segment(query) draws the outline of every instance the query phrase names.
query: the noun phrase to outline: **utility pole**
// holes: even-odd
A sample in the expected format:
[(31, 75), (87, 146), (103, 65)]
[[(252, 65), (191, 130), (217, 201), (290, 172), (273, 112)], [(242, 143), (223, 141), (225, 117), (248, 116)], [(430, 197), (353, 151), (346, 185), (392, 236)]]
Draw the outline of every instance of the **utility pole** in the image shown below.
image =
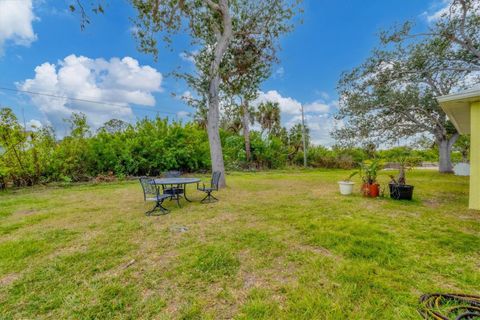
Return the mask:
[(307, 153), (306, 138), (305, 121), (304, 114), (304, 110), (303, 103), (301, 107), (302, 123), (302, 134), (304, 159), (304, 166), (306, 169), (307, 165)]

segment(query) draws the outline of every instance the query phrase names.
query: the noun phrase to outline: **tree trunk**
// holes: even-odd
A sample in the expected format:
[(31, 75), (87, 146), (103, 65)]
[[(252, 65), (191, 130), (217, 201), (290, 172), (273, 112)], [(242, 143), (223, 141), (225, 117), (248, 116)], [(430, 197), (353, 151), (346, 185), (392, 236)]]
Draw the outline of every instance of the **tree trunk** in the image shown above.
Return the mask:
[(246, 157), (247, 162), (250, 162), (251, 158), (250, 134), (249, 127), (250, 117), (248, 107), (248, 103), (249, 102), (245, 101), (242, 105), (242, 122), (245, 145)]
[(437, 142), (439, 149), (439, 172), (442, 173), (453, 173), (453, 166), (451, 160), (451, 152), (453, 144), (455, 143), (459, 136), (459, 135), (460, 134), (456, 133), (450, 137), (450, 139), (446, 138), (438, 139)]
[(219, 131), (219, 109), (220, 99), (219, 95), (220, 79), (220, 66), (223, 56), (226, 51), (232, 36), (232, 23), (227, 0), (220, 0), (218, 4), (219, 12), (222, 16), (222, 32), (216, 34), (217, 40), (214, 51), (214, 58), (211, 63), (210, 68), (210, 78), (208, 94), (207, 130), (209, 141), (212, 166), (212, 172), (217, 171), (222, 172), (219, 183), (219, 187), (225, 187), (226, 185), (224, 161)]
[(207, 116), (207, 128), (210, 150), (211, 159), (212, 165), (212, 172), (216, 171), (220, 171), (222, 174), (219, 183), (219, 187), (226, 187), (225, 171), (222, 148), (219, 131), (219, 97), (218, 93), (219, 83), (219, 78), (218, 74), (210, 84), (209, 97), (209, 108)]

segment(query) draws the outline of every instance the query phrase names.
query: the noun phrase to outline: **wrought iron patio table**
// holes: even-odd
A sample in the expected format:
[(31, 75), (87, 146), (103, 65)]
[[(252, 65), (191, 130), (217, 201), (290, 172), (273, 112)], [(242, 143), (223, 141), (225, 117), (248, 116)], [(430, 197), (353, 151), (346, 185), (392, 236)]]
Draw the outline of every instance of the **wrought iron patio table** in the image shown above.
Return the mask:
[(177, 200), (177, 204), (179, 204), (179, 197), (182, 196), (188, 201), (191, 202), (191, 200), (187, 198), (186, 191), (186, 185), (189, 184), (193, 184), (197, 183), (201, 181), (199, 178), (157, 178), (159, 179), (154, 179), (155, 184), (157, 187), (164, 186), (168, 185), (173, 187), (175, 185), (183, 185), (183, 195), (178, 194), (178, 193), (173, 196), (175, 196), (175, 200)]

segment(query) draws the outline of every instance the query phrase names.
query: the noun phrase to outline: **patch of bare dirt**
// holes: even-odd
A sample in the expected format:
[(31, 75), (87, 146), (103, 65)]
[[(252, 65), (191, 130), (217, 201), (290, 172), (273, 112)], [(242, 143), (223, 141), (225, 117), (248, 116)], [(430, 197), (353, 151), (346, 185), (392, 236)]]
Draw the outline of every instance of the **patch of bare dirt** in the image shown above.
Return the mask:
[(440, 202), (438, 200), (434, 199), (427, 199), (423, 201), (423, 204), (428, 207), (434, 208), (438, 208), (440, 206)]
[(0, 286), (7, 286), (11, 284), (20, 277), (20, 274), (16, 273), (11, 273), (6, 275), (1, 278), (0, 279)]

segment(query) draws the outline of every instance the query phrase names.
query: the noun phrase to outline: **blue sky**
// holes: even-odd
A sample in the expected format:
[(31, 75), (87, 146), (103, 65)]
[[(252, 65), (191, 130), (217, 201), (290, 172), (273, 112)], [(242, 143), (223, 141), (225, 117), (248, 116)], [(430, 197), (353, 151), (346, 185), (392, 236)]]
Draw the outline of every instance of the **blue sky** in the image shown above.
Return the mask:
[[(60, 136), (67, 131), (61, 120), (73, 111), (81, 111), (87, 114), (92, 126), (96, 127), (109, 118), (116, 117), (131, 121), (139, 117), (159, 115), (188, 120), (188, 114), (194, 111), (178, 98), (189, 91), (185, 84), (169, 76), (169, 72), (179, 67), (187, 71), (193, 68), (188, 59), (182, 58), (180, 53), (191, 50), (188, 39), (180, 36), (176, 39), (172, 51), (161, 47), (157, 63), (150, 56), (137, 52), (129, 18), (135, 14), (127, 1), (108, 1), (105, 15), (91, 16), (92, 23), (81, 32), (79, 17), (67, 11), (68, 1), (42, 0), (0, 0), (0, 87), (27, 90), (102, 102), (107, 104), (71, 101), (45, 96), (33, 96), (0, 89), (0, 106), (11, 106), (19, 117), (32, 124), (52, 124)], [(280, 103), (284, 125), (290, 126), (299, 120), (300, 105), (304, 104), (314, 143), (332, 144), (329, 131), (336, 125), (332, 118), (337, 108), (336, 84), (342, 71), (348, 70), (362, 62), (378, 42), (377, 35), (379, 31), (408, 19), (416, 20), (418, 28), (425, 28), (432, 16), (448, 4), (448, 0), (328, 0), (304, 0), (304, 23), (281, 39), (280, 65), (274, 66), (272, 77), (263, 84), (258, 102), (269, 99)]]

